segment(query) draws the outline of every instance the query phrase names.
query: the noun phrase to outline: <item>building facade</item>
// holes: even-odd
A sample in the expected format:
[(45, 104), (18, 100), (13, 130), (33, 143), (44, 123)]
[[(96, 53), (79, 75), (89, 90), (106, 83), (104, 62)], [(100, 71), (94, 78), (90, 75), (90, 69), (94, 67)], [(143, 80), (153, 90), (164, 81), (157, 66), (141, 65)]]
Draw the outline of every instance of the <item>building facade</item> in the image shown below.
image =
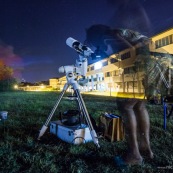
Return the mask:
[[(168, 54), (173, 55), (173, 28), (171, 28), (150, 38), (151, 42), (144, 47), (139, 44), (131, 48), (126, 49), (122, 51), (112, 55), (104, 59), (99, 60), (87, 66), (87, 72), (86, 76), (89, 82), (84, 86), (80, 86), (80, 88), (83, 92), (96, 91), (107, 91), (127, 93), (144, 93), (144, 88), (142, 82), (144, 75), (144, 71), (142, 68), (135, 71), (134, 66), (135, 61), (139, 56), (143, 56), (143, 52), (148, 51), (151, 58), (157, 58), (167, 56)], [(51, 79), (49, 80), (52, 87), (62, 90), (64, 85), (66, 82), (66, 76), (55, 80)], [(169, 84), (171, 84), (171, 76), (169, 76)], [(172, 66), (170, 63), (170, 70)]]
[[(167, 56), (167, 54), (173, 55), (173, 28), (170, 29), (165, 31), (159, 34), (154, 36), (151, 38), (151, 42), (146, 47), (142, 47), (139, 45), (137, 45), (132, 48), (126, 49), (122, 51), (112, 55), (109, 57), (102, 60), (96, 62), (88, 66), (88, 68), (87, 77), (89, 82), (84, 90), (91, 91), (97, 90), (102, 91), (109, 91), (110, 89), (114, 92), (131, 93), (144, 93), (144, 88), (142, 82), (144, 76), (144, 72), (142, 68), (135, 72), (133, 68), (134, 68), (135, 59), (139, 57), (137, 56), (142, 56), (142, 52), (145, 51), (144, 49), (150, 53), (151, 58), (155, 57), (156, 58)], [(170, 63), (170, 65), (170, 70), (172, 67)], [(171, 80), (171, 76), (169, 77), (170, 79), (168, 80)]]

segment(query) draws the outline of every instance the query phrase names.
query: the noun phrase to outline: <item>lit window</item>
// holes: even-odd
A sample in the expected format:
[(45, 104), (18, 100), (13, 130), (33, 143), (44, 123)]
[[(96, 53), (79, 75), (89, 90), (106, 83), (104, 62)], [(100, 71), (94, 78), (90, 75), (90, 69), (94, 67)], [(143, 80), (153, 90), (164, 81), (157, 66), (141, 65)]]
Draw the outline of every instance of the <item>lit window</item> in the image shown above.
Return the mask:
[(92, 66), (91, 69), (91, 71), (94, 70), (94, 66)]
[(102, 63), (100, 62), (95, 63), (95, 67), (94, 65), (95, 69), (95, 70), (100, 69), (102, 67)]
[(102, 64), (102, 66), (107, 66), (108, 65), (108, 61), (104, 61)]

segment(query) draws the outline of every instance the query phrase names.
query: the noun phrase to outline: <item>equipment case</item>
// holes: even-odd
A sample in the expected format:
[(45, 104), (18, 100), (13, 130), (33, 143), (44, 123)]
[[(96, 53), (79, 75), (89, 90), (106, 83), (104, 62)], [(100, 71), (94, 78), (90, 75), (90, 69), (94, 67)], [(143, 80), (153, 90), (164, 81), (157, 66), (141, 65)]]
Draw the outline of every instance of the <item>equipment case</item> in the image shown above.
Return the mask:
[(91, 136), (90, 131), (87, 125), (83, 124), (79, 124), (75, 126), (66, 126), (60, 121), (55, 121), (50, 123), (50, 133), (54, 134), (59, 138), (64, 141), (69, 143), (78, 144), (84, 143), (92, 141), (92, 137)]

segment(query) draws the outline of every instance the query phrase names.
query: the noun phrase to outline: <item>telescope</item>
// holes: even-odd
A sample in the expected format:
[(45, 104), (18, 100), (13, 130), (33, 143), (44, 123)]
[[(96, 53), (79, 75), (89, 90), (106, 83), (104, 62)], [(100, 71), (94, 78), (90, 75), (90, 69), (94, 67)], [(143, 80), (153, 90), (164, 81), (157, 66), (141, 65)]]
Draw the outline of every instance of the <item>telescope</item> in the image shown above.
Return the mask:
[[(47, 119), (45, 123), (42, 127), (39, 134), (38, 139), (39, 140), (43, 135), (47, 129), (50, 122), (55, 112), (65, 93), (70, 86), (71, 86), (74, 91), (74, 95), (76, 101), (77, 100), (80, 111), (80, 117), (84, 117), (86, 124), (83, 124), (89, 129), (90, 133), (90, 135), (93, 141), (98, 148), (100, 147), (99, 144), (97, 135), (95, 130), (93, 127), (90, 117), (83, 99), (81, 94), (80, 92), (79, 85), (84, 85), (87, 81), (86, 77), (87, 69), (87, 58), (91, 56), (94, 52), (88, 47), (84, 45), (83, 45), (78, 41), (70, 37), (66, 40), (66, 44), (70, 47), (77, 51), (79, 55), (79, 59), (77, 60), (75, 65), (69, 65), (60, 67), (59, 70), (60, 73), (65, 73), (66, 75), (67, 82), (64, 86), (54, 106)], [(62, 132), (59, 137), (63, 137), (61, 136), (65, 134)], [(83, 77), (79, 80), (78, 78), (79, 76)], [(78, 129), (82, 128), (82, 126), (78, 126)], [(63, 125), (58, 124), (58, 128), (59, 127)], [(68, 128), (64, 126), (65, 129), (69, 129)], [(81, 133), (84, 134), (86, 133)]]
[(79, 59), (76, 60), (76, 64), (75, 65), (61, 66), (59, 69), (59, 73), (66, 73), (67, 81), (69, 78), (69, 76), (74, 76), (74, 74), (77, 78), (77, 76), (81, 76), (82, 78), (81, 77), (78, 81), (80, 85), (84, 86), (88, 81), (85, 77), (87, 72), (88, 60), (86, 59), (94, 54), (94, 53), (90, 48), (84, 45), (78, 41), (74, 39), (71, 37), (70, 37), (66, 40), (66, 44), (70, 47), (74, 49), (79, 55)]

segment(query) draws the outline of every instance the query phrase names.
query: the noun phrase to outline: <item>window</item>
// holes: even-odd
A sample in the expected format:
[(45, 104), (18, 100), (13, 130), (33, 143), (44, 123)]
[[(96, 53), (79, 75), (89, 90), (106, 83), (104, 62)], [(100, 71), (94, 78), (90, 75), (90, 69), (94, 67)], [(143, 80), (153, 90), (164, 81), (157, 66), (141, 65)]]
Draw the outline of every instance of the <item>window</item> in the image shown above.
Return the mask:
[(162, 45), (162, 42), (160, 38), (159, 43), (159, 47), (163, 46)]
[(169, 37), (167, 36), (165, 42), (167, 46), (169, 43)]
[(159, 46), (159, 41), (157, 41), (159, 40), (155, 41), (155, 45), (157, 49)]
[(123, 60), (127, 59), (131, 57), (130, 51), (128, 52), (127, 52), (121, 55), (121, 60)]
[(170, 42), (171, 45), (173, 42), (173, 35), (171, 35), (169, 36)]
[(111, 76), (111, 72), (106, 72), (105, 75), (105, 77), (110, 77)]
[(111, 64), (114, 63), (118, 62), (118, 60), (114, 58), (111, 58), (110, 60)]
[(130, 67), (124, 68), (124, 74), (131, 74), (135, 73), (136, 69), (135, 66)]
[(94, 70), (94, 66), (92, 66), (91, 69), (91, 71)]
[(102, 63), (102, 66), (107, 66), (108, 65), (108, 61), (106, 61)]
[(87, 72), (89, 72), (89, 66), (87, 69)]
[(155, 41), (156, 48), (159, 48), (173, 43), (173, 35), (169, 35), (169, 36), (164, 37), (161, 39)]
[(166, 37), (162, 38), (162, 46), (165, 46), (166, 44), (166, 38), (164, 38)]

